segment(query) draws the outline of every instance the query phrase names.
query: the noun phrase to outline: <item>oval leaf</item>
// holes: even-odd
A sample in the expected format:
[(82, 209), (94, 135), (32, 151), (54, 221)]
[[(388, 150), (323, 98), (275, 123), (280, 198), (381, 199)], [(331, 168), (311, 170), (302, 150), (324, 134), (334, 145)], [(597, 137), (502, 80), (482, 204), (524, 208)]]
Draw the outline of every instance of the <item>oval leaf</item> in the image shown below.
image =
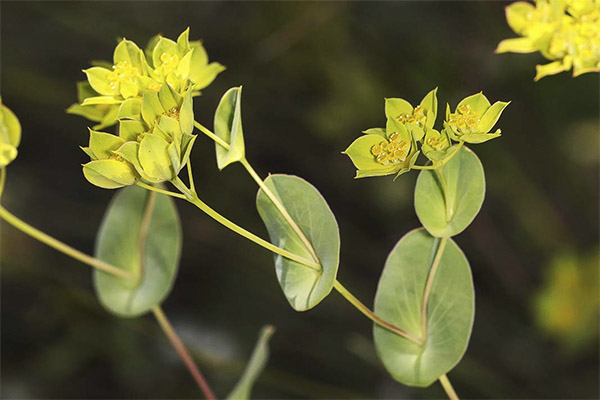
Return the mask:
[(275, 330), (273, 326), (267, 325), (262, 328), (257, 342), (250, 359), (242, 376), (232, 391), (227, 397), (227, 399), (234, 400), (249, 400), (252, 388), (254, 384), (266, 366), (269, 356), (269, 341)]
[[(422, 346), (377, 325), (374, 326), (374, 340), (378, 356), (393, 378), (406, 385), (423, 387), (428, 386), (455, 366), (465, 353), (471, 333), (474, 316), (474, 291), (470, 268), (462, 250), (449, 238), (443, 251), (431, 288), (427, 305), (426, 322), (426, 339)], [(422, 228), (410, 232), (401, 239), (389, 255), (380, 279), (375, 300), (374, 312), (380, 317), (418, 337), (422, 337), (421, 316), (424, 293), (430, 269), (441, 240), (431, 236)]]
[(483, 167), (477, 156), (467, 148), (462, 148), (448, 163), (438, 170), (422, 170), (418, 177), (415, 190), (415, 210), (420, 221), (430, 234), (437, 237), (450, 237), (459, 234), (472, 222), (482, 206), (485, 195), (485, 179)]
[(243, 136), (241, 117), (241, 87), (236, 87), (228, 90), (223, 96), (219, 104), (215, 114), (214, 126), (215, 134), (226, 142), (230, 147), (226, 149), (217, 143), (215, 143), (216, 153), (218, 168), (221, 170), (230, 164), (239, 161), (245, 157), (245, 148)]
[[(304, 311), (314, 307), (330, 293), (336, 278), (339, 262), (340, 240), (338, 225), (332, 212), (325, 200), (315, 187), (299, 177), (279, 174), (271, 175), (265, 180), (265, 184), (284, 207), (311, 244), (321, 263), (321, 272), (304, 265), (275, 254), (276, 275), (284, 293), (290, 304), (296, 311)], [(278, 209), (263, 191), (259, 190), (257, 197), (257, 209), (266, 226), (273, 244), (307, 259), (311, 259), (311, 252)]]
[(107, 310), (121, 317), (135, 317), (145, 313), (161, 303), (171, 290), (177, 271), (180, 257), (182, 236), (179, 217), (172, 199), (166, 196), (157, 194), (135, 186), (131, 186), (122, 190), (114, 197), (105, 215), (97, 236), (95, 256), (110, 264), (139, 276), (139, 271), (143, 271), (138, 282), (130, 282), (98, 270), (94, 271), (95, 288), (101, 303)]

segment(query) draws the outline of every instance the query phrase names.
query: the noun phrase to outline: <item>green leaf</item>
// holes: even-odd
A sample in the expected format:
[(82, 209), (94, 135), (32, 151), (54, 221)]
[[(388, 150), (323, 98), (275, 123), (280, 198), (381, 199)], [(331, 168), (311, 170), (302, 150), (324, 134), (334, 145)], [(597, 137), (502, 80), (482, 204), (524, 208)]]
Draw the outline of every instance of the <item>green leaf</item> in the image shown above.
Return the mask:
[(123, 61), (127, 63), (133, 67), (138, 69), (138, 73), (142, 73), (143, 69), (143, 54), (141, 50), (135, 43), (131, 41), (126, 39), (122, 39), (115, 49), (113, 56), (113, 60), (115, 65)]
[(368, 135), (371, 134), (378, 135), (385, 139), (387, 139), (386, 131), (385, 128), (372, 128), (368, 129), (361, 132)]
[(90, 134), (89, 147), (90, 149), (98, 159), (104, 159), (108, 158), (112, 155), (112, 151), (116, 150), (124, 143), (124, 139), (118, 136), (113, 135), (108, 133), (95, 131), (90, 129)]
[(141, 114), (145, 122), (150, 126), (154, 126), (158, 117), (165, 113), (165, 109), (163, 108), (162, 104), (159, 99), (158, 93), (153, 91), (147, 91), (143, 93), (143, 98), (141, 106)]
[(501, 136), (500, 129), (498, 129), (495, 133), (479, 134), (466, 134), (462, 135), (460, 139), (467, 143), (474, 144), (479, 144)]
[(138, 276), (141, 269), (143, 271), (139, 283), (127, 281), (98, 270), (94, 270), (94, 285), (101, 303), (108, 311), (121, 317), (134, 317), (144, 314), (162, 302), (170, 292), (177, 273), (181, 250), (182, 237), (179, 217), (172, 199), (167, 196), (157, 194), (132, 185), (118, 192), (112, 201), (107, 210), (97, 236), (95, 256), (108, 263)]
[(245, 149), (242, 126), (241, 115), (241, 87), (236, 87), (228, 90), (223, 96), (215, 113), (214, 124), (215, 134), (231, 146), (228, 150), (217, 143), (215, 145), (218, 168), (221, 170), (231, 163), (244, 159), (245, 155)]
[(193, 104), (192, 91), (188, 90), (184, 95), (179, 114), (179, 118), (181, 130), (183, 133), (190, 134), (193, 132), (194, 127), (193, 125), (194, 121)]
[(422, 170), (418, 177), (415, 190), (415, 207), (417, 215), (420, 221), (430, 234), (437, 237), (450, 237), (459, 234), (471, 223), (481, 208), (485, 194), (485, 180), (483, 166), (475, 154), (467, 148), (463, 147), (448, 163), (438, 170)]
[[(200, 90), (208, 86), (216, 79), (217, 75), (226, 69), (226, 67), (217, 62), (212, 62), (200, 70), (196, 71), (192, 69), (190, 72), (190, 78), (194, 83), (194, 90)], [(194, 52), (198, 51), (194, 48)]]
[(119, 135), (123, 140), (128, 141), (137, 141), (139, 135), (146, 132), (146, 127), (142, 122), (134, 120), (119, 120)]
[(107, 105), (118, 104), (122, 103), (123, 100), (118, 99), (113, 96), (96, 96), (94, 97), (89, 97), (83, 100), (83, 101), (81, 105), (83, 106), (100, 105)]
[(511, 102), (505, 102), (497, 101), (484, 113), (477, 127), (477, 131), (484, 133), (489, 133), (498, 120), (503, 111)]
[[(425, 126), (430, 129), (434, 126), (437, 115), (438, 104), (437, 97), (437, 93), (438, 87), (430, 91), (422, 100), (420, 104), (424, 111), (426, 118), (426, 122)], [(419, 140), (418, 138), (414, 140)]]
[(349, 156), (351, 160), (357, 169), (357, 170), (366, 172), (375, 171), (381, 172), (386, 171), (394, 171), (394, 165), (389, 165), (385, 166), (377, 162), (371, 151), (372, 147), (384, 141), (380, 135), (376, 134), (368, 134), (359, 137), (342, 153)]
[(113, 159), (105, 159), (101, 160), (94, 160), (83, 165), (83, 172), (86, 179), (94, 185), (106, 189), (114, 189), (126, 186), (133, 185), (137, 179), (135, 172), (131, 166), (126, 162), (120, 161)]
[(176, 43), (170, 39), (160, 36), (153, 50), (152, 59), (154, 68), (157, 68), (163, 64), (163, 63), (160, 57), (165, 53), (169, 55), (174, 55), (179, 56), (178, 47)]
[(118, 119), (131, 119), (140, 120), (142, 119), (141, 115), (142, 99), (138, 97), (132, 98), (127, 99), (119, 106), (118, 115)]
[(396, 119), (401, 115), (408, 114), (412, 114), (413, 108), (411, 104), (407, 101), (403, 99), (399, 98), (385, 98), (385, 114), (387, 119)]
[[(436, 271), (427, 304), (426, 315), (426, 339), (423, 346), (408, 340), (378, 325), (374, 325), (374, 341), (377, 353), (384, 366), (394, 379), (406, 385), (424, 387), (428, 386), (455, 366), (465, 353), (471, 333), (474, 316), (474, 291), (470, 267), (462, 251), (452, 240), (448, 238)], [(432, 237), (422, 228), (407, 233), (397, 244), (389, 255), (380, 279), (375, 299), (374, 311), (378, 316), (418, 337), (422, 337), (421, 316), (425, 287), (440, 241)]]
[(268, 360), (269, 354), (269, 348), (268, 343), (275, 330), (273, 326), (266, 326), (261, 329), (259, 337), (250, 359), (242, 376), (232, 391), (226, 398), (230, 400), (249, 400), (252, 388), (254, 384), (264, 369)]
[(117, 89), (112, 87), (109, 82), (108, 76), (111, 72), (111, 70), (105, 68), (99, 67), (93, 67), (83, 71), (86, 75), (91, 86), (95, 91), (101, 95), (110, 96), (117, 94)]
[[(265, 181), (266, 186), (284, 207), (311, 244), (320, 261), (323, 270), (319, 271), (276, 254), (274, 254), (276, 274), (283, 291), (291, 306), (297, 311), (304, 311), (314, 307), (330, 293), (335, 282), (339, 263), (340, 240), (338, 226), (333, 213), (322, 196), (315, 187), (299, 177), (278, 174), (269, 176)], [(273, 244), (307, 259), (312, 259), (311, 253), (302, 240), (263, 191), (259, 190), (257, 197), (257, 209), (266, 226)]]
[(169, 143), (155, 134), (151, 134), (145, 136), (140, 143), (139, 154), (140, 163), (146, 175), (147, 175), (155, 181), (165, 181), (173, 179), (175, 176), (172, 164), (168, 152)]
[(462, 106), (470, 106), (472, 112), (480, 115), (480, 116), (484, 114), (490, 106), (490, 103), (486, 96), (481, 92), (476, 94), (469, 96), (464, 99), (457, 105), (457, 109)]

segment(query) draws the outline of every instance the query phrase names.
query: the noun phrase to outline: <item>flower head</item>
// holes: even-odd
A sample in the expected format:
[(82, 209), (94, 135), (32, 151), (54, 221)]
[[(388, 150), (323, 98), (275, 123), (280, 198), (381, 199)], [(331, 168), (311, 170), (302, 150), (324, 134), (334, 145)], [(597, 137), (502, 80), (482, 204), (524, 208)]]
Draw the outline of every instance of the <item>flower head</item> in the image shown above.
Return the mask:
[(506, 16), (509, 26), (522, 37), (513, 39), (507, 39), (500, 42), (495, 52), (500, 53), (509, 52), (526, 53), (538, 51), (546, 58), (553, 61), (548, 64), (536, 66), (536, 81), (544, 77), (573, 69), (573, 77), (589, 72), (600, 72), (600, 0), (536, 0), (534, 4), (526, 2), (517, 2), (510, 5), (506, 8)]

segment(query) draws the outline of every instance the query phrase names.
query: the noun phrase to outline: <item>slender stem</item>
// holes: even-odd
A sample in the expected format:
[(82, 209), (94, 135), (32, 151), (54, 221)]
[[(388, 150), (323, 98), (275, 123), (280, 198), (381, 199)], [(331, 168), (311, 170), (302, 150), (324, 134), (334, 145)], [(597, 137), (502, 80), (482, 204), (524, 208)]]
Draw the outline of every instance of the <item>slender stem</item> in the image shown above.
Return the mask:
[(200, 200), (198, 196), (190, 192), (183, 182), (178, 177), (171, 182), (184, 194), (186, 199), (215, 220), (236, 233), (272, 252), (304, 265), (314, 270), (318, 273), (321, 273), (321, 268), (319, 264), (278, 247), (248, 231), (229, 220), (217, 212), (201, 200)]
[(1, 198), (4, 189), (6, 177), (6, 168), (2, 168), (0, 172), (0, 196)]
[(146, 241), (152, 213), (156, 199), (156, 192), (151, 191), (149, 194), (140, 226), (140, 229), (138, 239), (138, 253), (140, 257), (138, 268), (138, 285), (142, 281), (144, 274), (145, 267), (144, 258), (144, 254)]
[(301, 240), (310, 253), (315, 262), (320, 263), (319, 259), (311, 243), (296, 223), (289, 214), (287, 210), (279, 200), (265, 184), (245, 158), (240, 161), (250, 175), (279, 211)]
[(447, 374), (444, 374), (440, 376), (439, 380), (443, 387), (450, 400), (459, 400), (459, 398), (446, 375)]
[(207, 128), (195, 120), (193, 125), (207, 136), (227, 150), (230, 148), (229, 144), (215, 134)]
[(0, 217), (13, 226), (32, 237), (62, 253), (90, 266), (118, 277), (130, 280), (137, 278), (132, 274), (88, 255), (65, 244), (33, 227), (12, 214), (0, 205)]
[(435, 276), (441, 260), (447, 240), (448, 238), (444, 237), (440, 239), (433, 263), (429, 272), (423, 297), (422, 307), (421, 314), (421, 337), (424, 343), (427, 336), (427, 309), (429, 297)]
[(196, 193), (196, 190), (194, 181), (192, 168), (191, 163), (191, 159), (188, 159), (187, 166), (188, 178), (190, 186), (190, 189), (192, 193)]
[(421, 341), (416, 337), (404, 330), (380, 318), (346, 289), (337, 279), (334, 283), (334, 287), (341, 295), (364, 315), (377, 324), (409, 340), (420, 345)]
[(200, 371), (181, 340), (173, 328), (160, 306), (156, 306), (152, 310), (160, 326), (181, 358), (187, 368), (201, 390), (206, 398), (209, 400), (215, 400), (216, 398), (206, 380)]
[(424, 166), (415, 165), (411, 168), (417, 170), (435, 170), (439, 167), (432, 165), (430, 165)]
[(138, 181), (136, 185), (151, 191), (162, 194), (182, 199), (186, 199), (185, 195), (158, 188)]

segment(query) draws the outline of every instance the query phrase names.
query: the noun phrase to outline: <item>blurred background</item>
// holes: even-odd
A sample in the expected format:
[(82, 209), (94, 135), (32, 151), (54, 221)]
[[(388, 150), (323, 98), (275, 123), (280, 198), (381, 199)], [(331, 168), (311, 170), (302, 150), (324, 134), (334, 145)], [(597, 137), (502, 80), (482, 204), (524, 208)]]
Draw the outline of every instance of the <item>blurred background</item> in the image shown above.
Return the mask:
[[(439, 86), (440, 109), (482, 89), (491, 101), (512, 100), (500, 121), (503, 137), (475, 147), (486, 169), (488, 188), (484, 207), (472, 225), (456, 239), (470, 261), (476, 288), (476, 314), (471, 342), (463, 361), (448, 375), (463, 398), (599, 398), (598, 290), (599, 194), (599, 73), (574, 78), (565, 73), (533, 83), (535, 64), (547, 62), (538, 54), (493, 54), (498, 41), (514, 36), (505, 21), (502, 2), (1, 2), (1, 92), (3, 100), (19, 117), (24, 130), (18, 158), (10, 167), (2, 205), (31, 224), (88, 253), (93, 253), (95, 234), (113, 192), (89, 185), (82, 176), (80, 165), (88, 160), (78, 146), (87, 144), (89, 121), (63, 112), (76, 98), (75, 84), (91, 60), (110, 59), (118, 37), (127, 37), (142, 46), (157, 32), (174, 39), (189, 25), (192, 39), (202, 38), (211, 59), (229, 67), (195, 102), (196, 119), (211, 127), (218, 100), (229, 87), (244, 84), (243, 119), (248, 159), (261, 174), (281, 172), (302, 176), (321, 190), (338, 219), (343, 239), (339, 280), (370, 307), (386, 255), (403, 234), (419, 225), (412, 201), (416, 171), (394, 182), (389, 178), (353, 180), (354, 168), (341, 152), (364, 129), (384, 125), (384, 97), (402, 97), (415, 104), (432, 88)], [(185, 237), (179, 277), (163, 306), (219, 396), (226, 395), (239, 377), (262, 325), (276, 325), (269, 364), (254, 390), (254, 398), (441, 398), (446, 396), (438, 382), (423, 390), (400, 385), (387, 374), (374, 354), (371, 323), (334, 292), (313, 310), (298, 314), (289, 307), (276, 281), (270, 254), (217, 224), (190, 205), (178, 201)], [(104, 311), (94, 296), (90, 268), (70, 259), (3, 223), (1, 231), (1, 398), (197, 398), (201, 395), (150, 314), (134, 320), (119, 319)], [(200, 136), (192, 156), (200, 196), (217, 210), (265, 238), (267, 233), (254, 207), (256, 187), (238, 163), (218, 173), (211, 140)]]

